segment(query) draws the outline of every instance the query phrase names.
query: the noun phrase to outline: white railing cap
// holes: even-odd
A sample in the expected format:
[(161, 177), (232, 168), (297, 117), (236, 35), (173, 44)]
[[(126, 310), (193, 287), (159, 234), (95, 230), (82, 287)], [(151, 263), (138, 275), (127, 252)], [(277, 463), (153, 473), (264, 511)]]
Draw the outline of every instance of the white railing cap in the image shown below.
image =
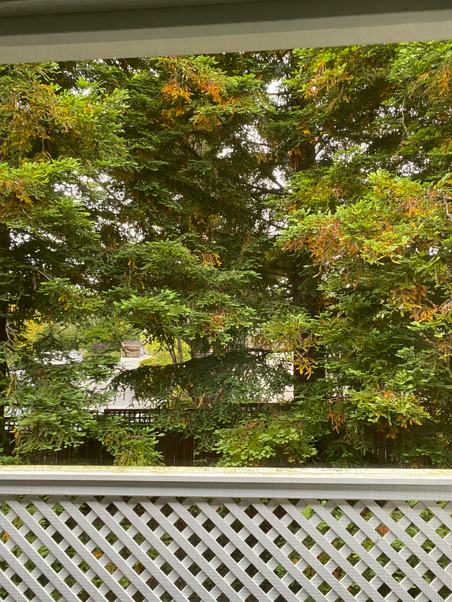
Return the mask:
[(0, 494), (121, 495), (231, 497), (274, 497), (305, 498), (380, 499), (452, 500), (452, 469), (394, 469), (270, 468), (133, 467), (65, 466), (0, 466)]

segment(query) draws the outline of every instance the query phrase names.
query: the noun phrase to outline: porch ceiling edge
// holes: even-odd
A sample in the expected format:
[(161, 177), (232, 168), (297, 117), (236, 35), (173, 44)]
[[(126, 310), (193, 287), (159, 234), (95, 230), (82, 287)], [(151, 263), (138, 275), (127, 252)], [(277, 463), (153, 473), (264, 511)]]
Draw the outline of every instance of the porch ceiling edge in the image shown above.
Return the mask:
[[(112, 10), (82, 10), (72, 12), (24, 14), (9, 11), (5, 16), (0, 12), (0, 63), (79, 60), (86, 59), (233, 52), (360, 44), (367, 44), (447, 39), (452, 38), (452, 7), (447, 0), (431, 0), (423, 6), (419, 1), (385, 0), (378, 2), (356, 0), (307, 2), (302, 0), (262, 0), (251, 2), (206, 3), (199, 5), (193, 0), (194, 7), (187, 5), (151, 8)], [(14, 7), (15, 0), (6, 4)], [(121, 6), (120, 2), (111, 6)]]

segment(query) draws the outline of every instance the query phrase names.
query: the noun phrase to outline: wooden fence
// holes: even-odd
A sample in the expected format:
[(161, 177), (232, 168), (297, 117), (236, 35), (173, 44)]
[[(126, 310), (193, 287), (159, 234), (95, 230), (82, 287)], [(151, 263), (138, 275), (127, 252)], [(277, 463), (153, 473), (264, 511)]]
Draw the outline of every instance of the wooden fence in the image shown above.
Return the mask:
[[(165, 466), (193, 466), (196, 459), (209, 463), (217, 457), (213, 454), (197, 453), (194, 437), (176, 433), (168, 433), (159, 439), (157, 448), (162, 454)], [(366, 427), (366, 434), (371, 442), (371, 451), (378, 465), (383, 465), (389, 463), (393, 443), (392, 439), (386, 437), (385, 432), (380, 432), (374, 427)], [(142, 425), (151, 424), (154, 419), (154, 411), (140, 408), (107, 408), (103, 411), (105, 416), (115, 416), (123, 419), (130, 424)], [(77, 458), (89, 464), (112, 464), (112, 458), (102, 447), (98, 441), (88, 440), (76, 451)], [(52, 457), (43, 455), (42, 463), (73, 463), (74, 450), (66, 449), (52, 455)], [(14, 418), (6, 418), (5, 423), (7, 432), (13, 438)], [(245, 412), (256, 408), (259, 404), (249, 404)], [(186, 411), (197, 411), (194, 409)]]

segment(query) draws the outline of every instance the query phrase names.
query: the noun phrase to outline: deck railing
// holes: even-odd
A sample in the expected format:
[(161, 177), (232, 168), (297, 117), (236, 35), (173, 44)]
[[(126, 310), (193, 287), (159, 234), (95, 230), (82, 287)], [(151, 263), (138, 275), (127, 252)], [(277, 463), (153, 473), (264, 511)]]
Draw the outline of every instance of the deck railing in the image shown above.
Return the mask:
[(452, 601), (452, 471), (436, 470), (194, 469), (190, 468), (134, 469), (106, 468), (12, 467), (0, 469), (0, 596), (3, 600), (52, 602), (56, 600), (110, 602), (174, 601), (204, 602), (267, 601), (394, 602), (400, 601), (435, 602)]

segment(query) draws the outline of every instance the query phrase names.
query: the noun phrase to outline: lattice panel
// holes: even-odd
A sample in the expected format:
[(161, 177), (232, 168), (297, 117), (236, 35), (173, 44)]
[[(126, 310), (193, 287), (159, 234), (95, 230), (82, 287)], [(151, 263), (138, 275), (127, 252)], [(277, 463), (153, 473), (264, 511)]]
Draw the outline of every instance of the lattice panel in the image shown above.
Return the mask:
[(435, 602), (452, 601), (452, 502), (416, 502), (262, 499), (139, 497), (10, 496), (0, 499), (0, 596), (3, 600), (51, 602), (62, 600), (70, 602), (91, 601), (187, 601), (192, 602), (265, 601), (394, 602), (400, 601)]

